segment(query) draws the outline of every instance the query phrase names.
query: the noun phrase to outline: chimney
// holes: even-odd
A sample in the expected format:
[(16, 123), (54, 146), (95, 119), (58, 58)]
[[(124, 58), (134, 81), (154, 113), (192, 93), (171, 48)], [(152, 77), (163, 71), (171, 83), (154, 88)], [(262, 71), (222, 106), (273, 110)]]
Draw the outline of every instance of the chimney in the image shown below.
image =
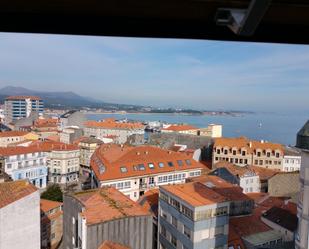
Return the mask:
[(148, 151), (145, 151), (146, 156), (148, 153)]
[(261, 143), (264, 143), (264, 140), (261, 140)]
[(249, 145), (249, 147), (252, 148), (252, 142), (250, 140)]
[(137, 155), (140, 155), (140, 152), (136, 152)]

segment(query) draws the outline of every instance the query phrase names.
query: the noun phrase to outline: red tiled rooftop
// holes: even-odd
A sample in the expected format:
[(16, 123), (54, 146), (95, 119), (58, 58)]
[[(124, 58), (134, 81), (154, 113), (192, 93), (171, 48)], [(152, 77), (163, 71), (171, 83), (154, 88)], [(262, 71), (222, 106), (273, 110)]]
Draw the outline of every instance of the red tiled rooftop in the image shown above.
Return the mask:
[(144, 125), (140, 123), (136, 122), (136, 123), (123, 122), (125, 123), (117, 122), (112, 119), (106, 119), (102, 121), (87, 121), (85, 124), (86, 127), (95, 128), (99, 128), (118, 129), (143, 129), (144, 127)]
[(31, 146), (26, 147), (22, 146), (17, 146), (13, 147), (0, 147), (0, 155), (5, 156), (19, 155), (24, 154), (39, 152), (44, 151), (40, 148)]
[(41, 150), (42, 151), (47, 151), (45, 152), (52, 151), (68, 151), (79, 150), (78, 146), (76, 145), (70, 144), (66, 144), (61, 142), (57, 142), (48, 140), (49, 141), (37, 141), (33, 142), (31, 146), (28, 148), (36, 148)]
[(224, 202), (228, 201), (228, 199), (221, 195), (216, 192), (210, 188), (207, 187), (203, 184), (199, 182), (190, 182), (190, 183), (171, 185), (160, 186), (160, 189), (162, 189), (172, 194), (192, 206), (195, 207), (207, 205)]
[(153, 213), (153, 214), (156, 218), (158, 215), (158, 205), (159, 193), (159, 189), (154, 189), (147, 191), (138, 201), (138, 203), (147, 211)]
[(0, 208), (1, 208), (8, 205), (33, 193), (37, 191), (37, 188), (26, 180), (17, 180), (19, 181), (15, 181), (0, 183)]
[(171, 125), (171, 126), (164, 128), (160, 129), (162, 130), (165, 131), (163, 130), (170, 131), (182, 131), (195, 130), (199, 129), (197, 127), (189, 125)]
[(203, 175), (198, 177), (192, 178), (189, 180), (192, 181), (199, 182), (209, 187), (216, 192), (231, 201), (249, 201), (252, 199), (247, 196), (247, 195), (243, 193), (243, 189), (237, 185), (234, 185), (228, 182), (217, 176), (209, 175)]
[[(141, 146), (135, 147), (126, 145), (122, 146), (114, 144), (103, 144), (96, 150), (91, 159), (91, 166), (97, 178), (102, 181), (107, 180), (131, 177), (136, 176), (156, 174), (160, 173), (194, 169), (202, 169), (206, 167), (200, 163), (193, 160), (191, 156), (184, 153), (171, 151), (152, 146)], [(104, 172), (100, 173), (100, 165), (104, 165), (105, 168)], [(139, 170), (138, 165), (140, 164), (144, 164), (144, 170)], [(182, 160), (183, 165), (179, 167), (177, 160)], [(126, 167), (127, 172), (121, 172), (121, 167)], [(149, 168), (148, 162), (154, 164), (154, 168)], [(186, 164), (185, 160), (190, 160), (191, 166)], [(159, 163), (164, 162), (164, 167), (159, 167)], [(174, 166), (168, 166), (168, 162), (172, 162)]]
[(118, 243), (117, 243), (110, 241), (106, 241), (97, 249), (130, 249), (130, 247), (125, 246)]
[(43, 199), (41, 199), (40, 202), (40, 208), (43, 212), (47, 212), (51, 210), (59, 207), (63, 205), (63, 203), (61, 202), (54, 201)]
[(100, 189), (91, 190), (78, 193), (74, 194), (74, 197), (80, 201), (84, 206), (85, 208), (81, 215), (85, 218), (88, 225), (95, 224), (107, 221), (130, 216), (146, 216), (151, 214), (143, 209), (140, 205), (133, 201), (122, 193), (114, 188), (110, 187), (104, 187)]
[(11, 137), (24, 136), (30, 132), (22, 131), (2, 131), (4, 132), (0, 132), (0, 137)]

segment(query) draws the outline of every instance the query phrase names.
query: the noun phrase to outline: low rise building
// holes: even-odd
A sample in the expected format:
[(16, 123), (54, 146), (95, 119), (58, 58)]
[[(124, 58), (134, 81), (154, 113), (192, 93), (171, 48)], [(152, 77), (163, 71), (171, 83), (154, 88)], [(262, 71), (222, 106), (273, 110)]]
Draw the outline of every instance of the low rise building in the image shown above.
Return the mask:
[(186, 248), (190, 249), (205, 248), (220, 248), (227, 249), (228, 239), (229, 202), (226, 198), (199, 182), (191, 182), (184, 184), (160, 186), (159, 203), (159, 248)]
[(186, 178), (200, 175), (205, 166), (202, 164), (193, 160), (190, 154), (179, 152), (175, 152), (151, 146), (143, 146), (135, 147), (123, 145), (109, 144), (102, 144), (95, 152), (91, 158), (91, 167), (93, 174), (93, 185), (97, 187), (106, 186), (112, 186), (118, 189), (133, 200), (137, 200), (147, 191), (162, 185), (178, 183), (184, 183)]
[(283, 171), (287, 172), (300, 171), (301, 161), (301, 155), (300, 151), (294, 148), (288, 147), (286, 147), (285, 150), (283, 161), (283, 168), (282, 166)]
[(242, 166), (251, 165), (277, 170), (283, 170), (283, 165), (284, 147), (280, 144), (265, 142), (263, 140), (259, 142), (259, 141), (250, 140), (245, 137), (240, 137), (238, 138), (216, 138), (214, 143), (213, 150), (213, 164), (214, 164), (220, 161), (226, 161), (234, 164), (238, 166)]
[(201, 136), (205, 136), (213, 138), (218, 138), (222, 137), (222, 125), (214, 124), (209, 124), (208, 127), (204, 128), (202, 128), (198, 129), (198, 131), (197, 135)]
[(134, 134), (144, 134), (144, 125), (140, 123), (120, 122), (115, 121), (117, 120), (111, 119), (106, 119), (102, 121), (87, 121), (85, 124), (84, 132), (85, 136), (89, 137), (93, 136), (99, 139), (113, 137), (115, 143), (123, 144), (126, 143), (129, 137)]
[(60, 202), (53, 201), (42, 199), (40, 200), (41, 218), (41, 248), (44, 249), (49, 249), (49, 248), (53, 249), (58, 248), (59, 245), (62, 239), (63, 231), (63, 204)]
[(85, 114), (77, 110), (71, 110), (61, 115), (60, 118), (59, 129), (62, 130), (67, 127), (74, 126), (76, 126), (80, 128), (84, 128), (84, 124), (87, 120)]
[(109, 188), (105, 187), (100, 189), (90, 190), (73, 194), (66, 194), (64, 197), (64, 233), (63, 242), (64, 248), (71, 249), (75, 248), (92, 249), (98, 249), (106, 241), (112, 241), (123, 245), (133, 249), (152, 249), (152, 217), (150, 213), (146, 211), (139, 205), (114, 188)]
[(0, 183), (0, 249), (40, 249), (40, 196), (39, 192), (35, 186), (31, 184), (26, 180), (19, 180), (16, 181)]
[(83, 136), (83, 129), (80, 128), (76, 126), (70, 126), (72, 127), (67, 127), (63, 129), (60, 133), (60, 142), (68, 144), (71, 144), (76, 140)]
[(217, 176), (231, 183), (232, 184), (236, 184), (240, 186), (243, 190), (244, 193), (258, 192), (262, 191), (261, 190), (260, 178), (257, 172), (249, 166), (240, 167), (227, 162), (221, 161), (223, 162), (216, 163), (214, 166), (215, 169), (211, 172), (208, 174)]
[(6, 147), (10, 144), (23, 141), (26, 140), (36, 140), (39, 138), (36, 134), (24, 131), (6, 131), (4, 132), (0, 132), (0, 147)]
[(178, 124), (180, 125), (165, 125), (161, 130), (162, 133), (179, 133), (184, 134), (197, 135), (198, 128), (194, 126), (190, 125), (182, 125)]
[(4, 169), (7, 174), (14, 180), (28, 179), (30, 182), (38, 188), (45, 188), (47, 183), (47, 177), (48, 173), (47, 166), (47, 157), (45, 153), (39, 148), (35, 147), (27, 147), (17, 146), (19, 147), (14, 147), (0, 148), (0, 156), (4, 156)]

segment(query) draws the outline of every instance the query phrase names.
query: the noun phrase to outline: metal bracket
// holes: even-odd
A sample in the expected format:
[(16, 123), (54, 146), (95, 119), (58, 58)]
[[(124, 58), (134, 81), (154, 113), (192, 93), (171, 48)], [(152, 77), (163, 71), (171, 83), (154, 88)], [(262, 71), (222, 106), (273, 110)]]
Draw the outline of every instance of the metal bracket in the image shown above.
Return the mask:
[(217, 11), (215, 18), (216, 24), (219, 25), (227, 26), (236, 34), (243, 36), (249, 36), (253, 35), (256, 29), (269, 7), (271, 0), (252, 0), (249, 5), (248, 9), (241, 9), (219, 8)]

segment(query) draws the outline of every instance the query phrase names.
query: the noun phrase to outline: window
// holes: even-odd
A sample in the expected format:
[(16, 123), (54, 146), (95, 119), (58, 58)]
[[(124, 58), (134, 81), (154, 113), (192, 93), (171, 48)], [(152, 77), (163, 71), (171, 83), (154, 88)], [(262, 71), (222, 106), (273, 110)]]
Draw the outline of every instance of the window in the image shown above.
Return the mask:
[(270, 157), (270, 152), (267, 152), (266, 156), (269, 157)]
[(149, 177), (149, 184), (154, 184), (154, 177)]
[(139, 164), (138, 166), (139, 170), (143, 171), (144, 169), (145, 171), (145, 167), (144, 164)]
[(242, 156), (245, 156), (246, 155), (246, 151), (242, 151)]
[(184, 225), (184, 233), (190, 240), (191, 238), (191, 232), (189, 228)]
[(173, 162), (168, 162), (168, 166), (173, 167), (173, 165), (174, 167)]
[(177, 220), (173, 215), (172, 218), (172, 225), (177, 228)]
[(170, 198), (170, 204), (178, 210), (180, 210), (180, 203), (174, 199), (172, 198)]
[(279, 159), (280, 153), (277, 152), (276, 155), (277, 159), (278, 157)]
[(236, 150), (233, 150), (233, 155), (236, 155)]
[(175, 246), (176, 248), (177, 246), (177, 241), (176, 237), (171, 234), (171, 244)]
[(185, 161), (188, 166), (192, 164), (191, 163), (190, 159), (186, 159)]
[(261, 152), (257, 152), (257, 156), (260, 157), (261, 156)]
[(164, 167), (164, 163), (163, 162), (159, 162), (159, 167), (162, 168)]
[(183, 161), (181, 160), (177, 160), (177, 164), (180, 166), (183, 166)]
[(148, 167), (151, 169), (154, 169), (154, 164), (152, 163), (148, 163)]
[(127, 188), (131, 188), (131, 182), (130, 181), (126, 181), (125, 183), (124, 181), (124, 188), (127, 189)]
[(166, 237), (166, 228), (165, 227), (161, 225), (161, 235), (164, 237)]
[(122, 173), (126, 173), (127, 172), (127, 168), (125, 166), (121, 166), (120, 169), (120, 170)]
[(7, 168), (10, 169), (12, 168), (12, 164), (7, 164)]
[(218, 226), (220, 227), (215, 227), (215, 231), (214, 236), (217, 236), (225, 234), (224, 233), (224, 226)]
[(161, 199), (168, 203), (169, 201), (169, 199), (167, 195), (162, 192), (160, 192), (160, 195)]
[(228, 154), (228, 150), (224, 150), (224, 154), (228, 155), (226, 154)]

